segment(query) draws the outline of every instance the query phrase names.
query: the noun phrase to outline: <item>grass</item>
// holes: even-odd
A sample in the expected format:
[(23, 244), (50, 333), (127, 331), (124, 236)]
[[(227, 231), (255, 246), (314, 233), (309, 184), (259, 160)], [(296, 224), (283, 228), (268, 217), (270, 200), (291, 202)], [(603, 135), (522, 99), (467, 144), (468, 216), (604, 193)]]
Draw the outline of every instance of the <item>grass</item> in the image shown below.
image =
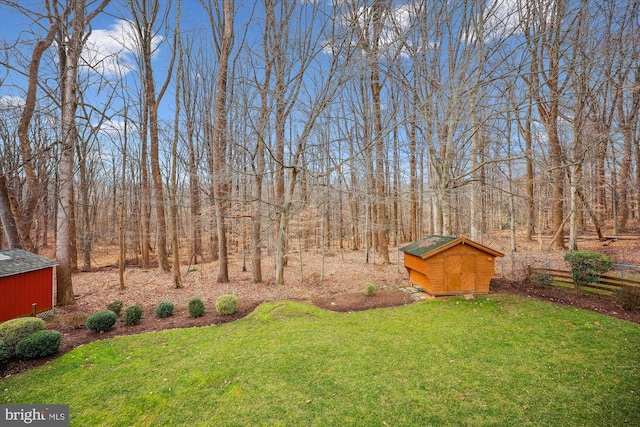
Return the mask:
[(70, 403), (71, 426), (158, 426), (162, 425), (215, 426), (307, 426), (507, 425), (622, 425), (636, 423), (640, 417), (640, 325), (592, 313), (508, 295), (492, 295), (468, 301), (456, 299), (419, 303), (401, 308), (349, 313), (326, 312), (306, 304), (290, 302), (265, 303), (247, 318), (221, 326), (168, 331), (111, 339), (83, 346), (40, 368), (0, 380), (0, 403)]

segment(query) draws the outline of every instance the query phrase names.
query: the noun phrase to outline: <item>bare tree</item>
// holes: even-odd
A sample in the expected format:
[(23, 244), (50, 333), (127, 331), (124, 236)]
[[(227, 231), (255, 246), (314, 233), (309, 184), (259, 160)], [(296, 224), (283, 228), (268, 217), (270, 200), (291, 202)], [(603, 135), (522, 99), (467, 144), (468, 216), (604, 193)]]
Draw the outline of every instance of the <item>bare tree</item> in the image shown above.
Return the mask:
[(202, 220), (200, 178), (199, 180), (198, 166), (201, 155), (196, 142), (198, 131), (197, 100), (200, 92), (201, 78), (193, 59), (196, 54), (193, 50), (193, 40), (189, 40), (185, 43), (180, 42), (183, 66), (179, 75), (181, 82), (182, 94), (183, 98), (182, 103), (184, 111), (186, 131), (185, 135), (188, 151), (190, 230), (189, 246), (190, 250), (189, 261), (197, 264), (203, 255), (202, 234)]
[(383, 130), (381, 104), (381, 95), (383, 84), (381, 77), (382, 40), (385, 23), (389, 18), (391, 11), (391, 2), (387, 0), (374, 0), (370, 6), (360, 7), (355, 3), (349, 6), (351, 16), (349, 18), (353, 25), (358, 41), (358, 45), (366, 57), (369, 74), (369, 84), (371, 96), (371, 119), (373, 123), (373, 137), (372, 142), (375, 152), (374, 185), (375, 189), (372, 215), (375, 240), (375, 248), (379, 253), (384, 264), (390, 263), (388, 245), (387, 226), (386, 222), (387, 216), (384, 161), (385, 157), (385, 137)]
[(229, 281), (226, 215), (227, 215), (229, 186), (225, 163), (228, 144), (227, 113), (227, 83), (230, 53), (232, 48), (234, 19), (234, 7), (231, 0), (221, 0), (221, 4), (216, 0), (214, 4), (202, 2), (208, 16), (218, 56), (218, 66), (215, 87), (213, 130), (210, 149), (213, 162), (212, 178), (213, 182), (213, 194), (216, 211), (216, 217), (218, 244), (218, 270), (217, 283), (225, 283)]
[(151, 175), (152, 179), (156, 225), (157, 229), (156, 240), (156, 248), (159, 267), (162, 271), (170, 271), (167, 249), (167, 232), (163, 184), (159, 156), (159, 140), (158, 111), (159, 105), (171, 79), (173, 64), (175, 57), (175, 49), (171, 58), (169, 67), (165, 81), (157, 96), (153, 72), (152, 59), (156, 34), (156, 24), (166, 21), (169, 7), (165, 8), (165, 14), (159, 23), (160, 4), (159, 0), (129, 0), (129, 6), (132, 13), (134, 26), (137, 37), (137, 42), (141, 57), (140, 63), (143, 82), (143, 89), (146, 106), (143, 110), (143, 120), (148, 126), (150, 145)]
[[(39, 73), (41, 60), (44, 53), (53, 43), (63, 22), (66, 22), (72, 10), (69, 4), (57, 17), (51, 3), (47, 2), (45, 11), (49, 24), (46, 35), (36, 43), (32, 53), (27, 72), (27, 90), (17, 131), (22, 157), (22, 167), (26, 178), (23, 191), (25, 195), (24, 200), (19, 195), (13, 194), (11, 189), (5, 181), (3, 188), (6, 192), (6, 200), (13, 201), (12, 217), (7, 210), (2, 218), (5, 229), (11, 230), (15, 227), (19, 233), (20, 241), (15, 241), (15, 236), (8, 234), (13, 240), (13, 247), (23, 247), (31, 251), (35, 250), (35, 244), (32, 240), (31, 234), (38, 208), (42, 195), (42, 184), (38, 176), (35, 163), (36, 159), (29, 133), (37, 102), (37, 92), (39, 85)], [(17, 3), (8, 2), (7, 6), (14, 8), (27, 16), (37, 19), (39, 14)], [(6, 63), (7, 70), (10, 64)]]
[(121, 192), (118, 222), (119, 224), (118, 236), (119, 250), (119, 281), (121, 290), (125, 289), (124, 273), (126, 265), (126, 243), (125, 239), (126, 227), (126, 220), (125, 216), (126, 206), (126, 177), (127, 157), (128, 135), (128, 123), (129, 119), (128, 114), (128, 108), (125, 104), (123, 117), (124, 121), (122, 144), (122, 167), (120, 179), (120, 192)]
[(565, 192), (565, 154), (561, 143), (559, 130), (560, 106), (562, 95), (568, 83), (568, 77), (562, 77), (563, 46), (569, 33), (567, 21), (569, 17), (567, 9), (568, 5), (565, 0), (552, 1), (538, 0), (521, 5), (521, 21), (530, 57), (532, 72), (525, 79), (530, 88), (538, 110), (539, 117), (547, 133), (549, 148), (549, 171), (552, 182), (552, 226), (555, 234), (550, 246), (557, 249), (565, 249), (564, 226), (566, 220), (564, 216)]
[(181, 0), (178, 0), (176, 19), (176, 27), (175, 32), (177, 55), (178, 55), (177, 76), (175, 87), (175, 110), (172, 148), (171, 155), (170, 190), (169, 192), (170, 204), (171, 238), (172, 256), (172, 274), (174, 287), (178, 289), (183, 288), (182, 278), (180, 272), (180, 262), (179, 243), (177, 193), (178, 189), (177, 176), (177, 164), (180, 121), (181, 79), (183, 64), (183, 56), (180, 31), (180, 18)]
[(273, 69), (273, 60), (270, 48), (271, 31), (275, 28), (275, 16), (273, 7), (265, 6), (265, 30), (262, 37), (262, 49), (264, 61), (264, 69), (261, 78), (254, 74), (253, 79), (259, 93), (260, 98), (259, 117), (255, 131), (256, 139), (256, 148), (252, 163), (253, 171), (252, 198), (253, 198), (251, 239), (252, 249), (252, 279), (254, 283), (262, 283), (262, 248), (263, 244), (262, 227), (263, 183), (266, 165), (265, 158), (265, 147), (267, 146), (269, 117), (270, 112), (269, 103), (269, 93)]
[(10, 248), (22, 248), (22, 244), (11, 206), (10, 197), (5, 175), (3, 171), (0, 171), (0, 217), (3, 227), (4, 233)]
[(57, 222), (56, 257), (59, 263), (56, 276), (57, 280), (57, 305), (67, 305), (75, 303), (71, 274), (72, 270), (72, 217), (73, 205), (74, 151), (77, 135), (75, 117), (77, 106), (76, 94), (78, 69), (81, 54), (86, 38), (86, 28), (89, 24), (108, 4), (110, 0), (103, 0), (93, 11), (87, 14), (85, 1), (74, 1), (71, 5), (73, 14), (71, 24), (69, 37), (65, 46), (66, 66), (62, 77), (63, 83), (61, 124), (62, 128), (61, 155), (59, 163), (59, 196)]
[[(615, 84), (618, 125), (623, 138), (622, 156), (620, 167), (619, 186), (616, 190), (618, 207), (615, 222), (614, 234), (626, 231), (631, 212), (632, 153), (635, 140), (636, 152), (640, 151), (637, 146), (637, 132), (640, 126), (640, 37), (637, 30), (640, 17), (640, 12), (638, 6), (628, 3), (622, 8), (620, 19), (614, 14), (618, 9), (611, 5), (613, 16), (608, 21), (610, 25), (616, 22), (615, 27), (617, 31), (613, 32), (610, 43), (606, 43), (603, 47), (608, 52), (618, 52), (619, 57), (617, 77)], [(640, 171), (640, 165), (636, 164), (636, 169)]]

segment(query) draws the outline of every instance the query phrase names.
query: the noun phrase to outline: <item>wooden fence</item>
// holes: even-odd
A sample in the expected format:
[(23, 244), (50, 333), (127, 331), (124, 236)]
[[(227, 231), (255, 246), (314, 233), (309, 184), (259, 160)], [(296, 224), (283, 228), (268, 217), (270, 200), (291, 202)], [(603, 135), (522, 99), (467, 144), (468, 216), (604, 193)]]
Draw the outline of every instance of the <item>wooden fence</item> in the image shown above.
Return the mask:
[[(609, 275), (601, 275), (597, 284), (593, 283), (582, 287), (580, 291), (585, 294), (593, 295), (604, 298), (615, 298), (616, 292), (622, 288), (640, 288), (640, 281), (626, 278), (622, 278)], [(527, 276), (529, 279), (532, 275), (539, 274), (545, 274), (551, 276), (553, 287), (569, 291), (575, 291), (575, 282), (571, 279), (571, 271), (533, 267), (529, 265), (527, 267)]]

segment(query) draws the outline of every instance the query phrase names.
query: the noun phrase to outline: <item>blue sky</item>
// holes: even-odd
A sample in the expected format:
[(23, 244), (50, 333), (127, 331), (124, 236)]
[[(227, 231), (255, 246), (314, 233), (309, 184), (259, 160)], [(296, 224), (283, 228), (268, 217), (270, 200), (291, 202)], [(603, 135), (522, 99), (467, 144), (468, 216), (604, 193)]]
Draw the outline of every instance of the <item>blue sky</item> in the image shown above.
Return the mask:
[[(83, 56), (94, 68), (105, 76), (107, 80), (118, 81), (123, 77), (128, 80), (128, 85), (137, 85), (137, 67), (135, 63), (135, 43), (129, 34), (131, 30), (124, 19), (129, 17), (130, 13), (122, 1), (112, 0), (104, 13), (98, 15), (91, 23), (92, 33), (86, 44)], [(42, 39), (46, 33), (49, 24), (46, 19), (38, 20), (5, 6), (0, 6), (0, 39), (6, 50), (7, 56), (1, 59), (12, 65), (8, 68), (0, 67), (0, 109), (5, 106), (21, 108), (26, 90), (26, 67), (36, 41)], [(158, 46), (153, 59), (155, 76), (159, 84), (165, 80), (172, 47), (166, 42), (171, 40), (176, 11), (174, 5), (168, 16), (168, 28), (160, 28), (156, 42)], [(202, 33), (202, 37), (210, 37), (210, 27), (205, 13), (199, 2), (191, 0), (183, 1), (181, 25), (183, 31), (194, 31)], [(40, 74), (48, 86), (55, 88), (56, 83), (53, 77), (56, 72), (57, 60), (54, 45), (45, 54), (41, 62)], [(101, 85), (97, 72), (85, 70), (84, 76), (90, 78), (88, 97), (104, 96), (105, 89), (97, 90)], [(30, 0), (19, 3), (37, 14), (45, 12), (41, 1)], [(38, 95), (39, 100), (45, 97), (45, 91), (40, 88)], [(171, 113), (165, 109), (163, 113), (167, 116)], [(117, 108), (120, 103), (116, 101), (113, 106)]]

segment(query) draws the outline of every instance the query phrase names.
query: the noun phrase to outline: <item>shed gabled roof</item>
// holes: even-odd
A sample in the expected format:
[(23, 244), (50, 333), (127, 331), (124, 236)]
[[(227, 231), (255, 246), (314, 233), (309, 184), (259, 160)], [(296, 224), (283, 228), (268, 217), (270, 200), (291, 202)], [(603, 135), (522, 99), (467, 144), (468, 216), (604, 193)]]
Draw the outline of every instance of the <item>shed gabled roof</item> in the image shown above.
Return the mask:
[(431, 257), (448, 249), (459, 244), (466, 244), (496, 257), (504, 257), (502, 253), (470, 240), (464, 236), (458, 237), (441, 236), (437, 235), (431, 235), (417, 242), (412, 243), (400, 249), (404, 252), (424, 259)]
[(6, 250), (0, 251), (0, 277), (5, 277), (27, 272), (39, 270), (58, 265), (57, 262), (36, 254), (20, 249), (10, 249)]

